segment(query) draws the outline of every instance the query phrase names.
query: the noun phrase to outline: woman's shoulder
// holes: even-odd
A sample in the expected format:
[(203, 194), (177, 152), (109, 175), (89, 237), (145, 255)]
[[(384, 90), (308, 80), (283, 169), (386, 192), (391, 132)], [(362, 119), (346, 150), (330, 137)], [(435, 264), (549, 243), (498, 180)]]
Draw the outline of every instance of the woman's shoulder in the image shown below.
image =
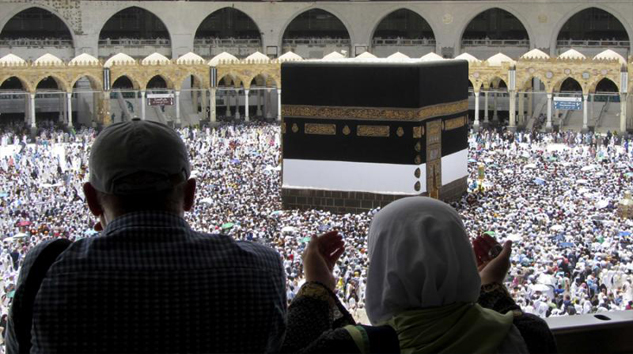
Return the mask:
[(554, 337), (546, 322), (541, 318), (532, 314), (524, 313), (517, 313), (513, 322), (521, 334), (526, 343), (530, 353), (557, 353), (557, 345)]

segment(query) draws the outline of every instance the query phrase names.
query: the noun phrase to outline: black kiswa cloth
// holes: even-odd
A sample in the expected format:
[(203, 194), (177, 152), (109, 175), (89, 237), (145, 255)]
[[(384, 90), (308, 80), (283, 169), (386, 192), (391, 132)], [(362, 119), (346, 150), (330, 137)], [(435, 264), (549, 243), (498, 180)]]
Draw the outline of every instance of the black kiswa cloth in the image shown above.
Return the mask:
[(441, 156), (446, 156), (467, 148), (468, 72), (468, 63), (459, 59), (433, 62), (378, 63), (344, 62), (327, 63), (321, 62), (282, 63), (281, 75), (283, 88), (282, 103), (283, 159), (357, 162), (410, 165), (419, 165), (426, 162), (427, 133), (425, 129), (426, 123), (442, 119)]
[(283, 88), (282, 105), (306, 105), (326, 107), (330, 106), (355, 107), (380, 107), (414, 109), (445, 103), (457, 102), (467, 99), (468, 77), (468, 62), (460, 60), (447, 60), (443, 61), (410, 63), (375, 63), (343, 62), (339, 63), (309, 62), (283, 63), (281, 69), (281, 77)]

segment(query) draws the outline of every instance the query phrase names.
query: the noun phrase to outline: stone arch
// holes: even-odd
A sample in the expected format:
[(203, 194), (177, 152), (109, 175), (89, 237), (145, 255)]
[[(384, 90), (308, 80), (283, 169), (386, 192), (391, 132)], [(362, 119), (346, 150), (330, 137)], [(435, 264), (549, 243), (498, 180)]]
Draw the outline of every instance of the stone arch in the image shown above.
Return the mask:
[[(580, 88), (580, 92), (583, 94), (587, 93), (586, 87), (581, 84), (582, 80), (581, 78), (571, 75), (567, 75), (563, 77), (558, 79), (553, 86), (554, 92), (560, 93), (563, 88), (562, 86), (567, 82), (575, 82)], [(563, 91), (566, 92), (577, 92), (575, 91)], [(573, 81), (568, 81), (568, 80), (572, 80)]]
[[(99, 41), (105, 40), (103, 31), (104, 32), (105, 27), (112, 21), (115, 21), (115, 17), (128, 10), (137, 9), (143, 11), (152, 16), (151, 18), (157, 19), (162, 27), (163, 27), (168, 37), (170, 47), (172, 43), (172, 35), (169, 28), (166, 25), (164, 20), (151, 10), (146, 8), (140, 4), (136, 4), (133, 6), (128, 6), (120, 9), (107, 18), (107, 20), (101, 25), (99, 33)], [(121, 37), (113, 37), (116, 38), (123, 38)]]
[(186, 72), (180, 77), (176, 79), (174, 79), (174, 88), (177, 89), (182, 89), (182, 87), (185, 83), (186, 80), (191, 80), (189, 79), (193, 78), (193, 81), (192, 88), (203, 89), (205, 88), (206, 84), (205, 80), (199, 75), (197, 73), (191, 72)]
[(37, 8), (44, 10), (50, 13), (55, 16), (64, 23), (71, 37), (73, 48), (75, 47), (76, 40), (76, 36), (75, 32), (73, 28), (66, 18), (61, 15), (55, 8), (39, 4), (32, 3), (19, 8), (12, 12), (7, 15), (4, 19), (0, 20), (0, 37), (7, 24), (17, 15), (21, 13), (30, 9)]
[(155, 88), (152, 89), (159, 89), (157, 90), (164, 89), (173, 89), (174, 85), (172, 81), (167, 75), (161, 74), (157, 74), (150, 77), (147, 80), (142, 87), (147, 90), (150, 83), (156, 79), (159, 79), (163, 81), (165, 85), (165, 87)]
[(605, 76), (606, 77), (598, 77), (588, 84), (589, 90), (589, 92), (594, 93), (598, 92), (598, 89), (597, 91), (599, 85), (604, 82), (614, 86), (616, 90), (614, 91), (603, 91), (606, 92), (614, 92), (619, 93), (620, 91), (620, 85), (617, 81)]
[(431, 24), (423, 15), (418, 12), (405, 7), (401, 7), (394, 10), (392, 10), (385, 14), (375, 23), (371, 32), (371, 36), (370, 41), (374, 38), (379, 26), (390, 16), (394, 14), (399, 11), (406, 11), (416, 15), (429, 27), (432, 36), (434, 40), (436, 39), (435, 30)]
[(549, 81), (545, 79), (545, 74), (540, 72), (535, 72), (533, 73), (521, 78), (520, 79), (518, 74), (517, 77), (517, 82), (516, 87), (518, 91), (530, 89), (530, 88), (534, 89), (532, 86), (532, 80), (536, 78), (540, 80), (543, 85), (545, 89), (546, 92), (548, 87), (547, 88), (546, 82)]
[(257, 33), (257, 37), (261, 43), (262, 39), (260, 27), (255, 21), (252, 17), (243, 11), (235, 8), (226, 6), (218, 9), (214, 11), (204, 18), (197, 27), (194, 36), (194, 40), (199, 37), (199, 33), (201, 30), (201, 28), (205, 23), (208, 20), (214, 15), (223, 11), (227, 10), (232, 11), (237, 15), (242, 15), (248, 19), (255, 27), (254, 31)]
[(483, 85), (483, 84), (480, 80), (469, 75), (469, 77), (468, 79), (472, 86), (474, 92), (479, 92), (481, 89)]
[(91, 75), (93, 74), (87, 73), (81, 73), (76, 75), (73, 79), (69, 81), (69, 85), (68, 86), (71, 90), (72, 91), (73, 90), (75, 85), (79, 80), (83, 78), (87, 78), (90, 83), (92, 89), (96, 91), (101, 91), (103, 88), (103, 83), (101, 78)]
[(0, 77), (0, 87), (8, 80), (12, 78), (16, 78), (20, 83), (22, 87), (22, 90), (26, 92), (33, 92), (35, 91), (29, 81), (18, 75), (8, 75), (4, 77)]
[(535, 42), (535, 38), (533, 34), (533, 31), (529, 25), (529, 22), (521, 13), (501, 4), (496, 4), (493, 6), (486, 6), (482, 8), (482, 10), (476, 13), (468, 19), (461, 29), (459, 39), (460, 47), (467, 29), (474, 19), (480, 15), (488, 11), (498, 9), (507, 12), (516, 18), (520, 23), (523, 27), (528, 37), (530, 44), (530, 48)]
[(254, 86), (260, 88), (265, 88), (266, 86), (267, 81), (267, 77), (268, 76), (263, 73), (258, 73), (253, 76), (251, 80), (250, 79), (249, 87), (253, 87)]
[(114, 87), (117, 82), (117, 80), (124, 78), (125, 78), (131, 82), (133, 91), (134, 90), (138, 90), (142, 87), (141, 86), (134, 76), (130, 75), (126, 73), (121, 73), (117, 75), (112, 77), (111, 80), (112, 86), (112, 90), (116, 90), (115, 89)]
[(508, 87), (506, 81), (508, 80), (503, 78), (500, 76), (496, 75), (492, 77), (491, 78), (488, 82), (489, 85), (498, 89), (501, 83), (503, 83), (504, 88), (507, 90)]
[(219, 78), (218, 76), (217, 82), (217, 86), (220, 86), (221, 82), (223, 85), (221, 86), (226, 87), (233, 87), (236, 80), (236, 79), (232, 74), (228, 73)]
[(34, 81), (34, 86), (33, 86), (37, 92), (37, 88), (41, 82), (49, 78), (53, 79), (57, 85), (58, 89), (61, 91), (66, 92), (70, 92), (68, 89), (67, 84), (64, 79), (63, 79), (59, 76), (55, 74), (46, 74), (36, 78)]
[(596, 8), (604, 11), (610, 14), (620, 22), (624, 28), (628, 36), (630, 42), (633, 42), (633, 28), (619, 12), (605, 4), (601, 4), (599, 8), (595, 6), (595, 3), (587, 3), (576, 6), (574, 9), (569, 10), (569, 12), (559, 20), (559, 21), (554, 27), (550, 39), (550, 48), (557, 48), (557, 43), (558, 37), (562, 29), (572, 17), (584, 11), (592, 8)]
[(349, 39), (352, 40), (352, 34), (349, 29), (352, 28), (345, 18), (343, 17), (334, 10), (325, 8), (321, 6), (313, 6), (315, 7), (305, 8), (298, 11), (291, 16), (289, 18), (286, 22), (282, 28), (281, 35), (282, 37), (280, 41), (282, 43), (291, 24), (301, 16), (312, 11), (322, 11), (328, 14), (333, 16), (341, 22), (346, 32)]

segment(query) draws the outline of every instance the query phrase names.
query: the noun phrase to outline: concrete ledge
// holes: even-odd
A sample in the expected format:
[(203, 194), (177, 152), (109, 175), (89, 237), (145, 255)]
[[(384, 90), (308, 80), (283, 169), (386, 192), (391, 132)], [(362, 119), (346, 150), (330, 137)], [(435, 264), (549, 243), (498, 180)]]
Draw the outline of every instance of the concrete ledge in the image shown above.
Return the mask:
[(596, 314), (575, 316), (553, 317), (545, 319), (557, 340), (558, 348), (560, 353), (633, 353), (633, 340), (631, 336), (633, 333), (633, 311), (616, 311)]
[[(368, 211), (379, 207), (383, 207), (391, 202), (404, 197), (419, 195), (427, 196), (427, 193), (406, 195), (404, 194), (385, 194), (365, 192), (349, 191), (337, 191), (306, 189), (282, 188), (281, 196), (282, 198), (282, 205), (284, 209), (318, 209), (325, 210), (336, 213), (359, 213)], [(467, 188), (467, 176), (447, 184), (440, 189), (440, 198), (448, 202), (456, 200), (460, 198)]]

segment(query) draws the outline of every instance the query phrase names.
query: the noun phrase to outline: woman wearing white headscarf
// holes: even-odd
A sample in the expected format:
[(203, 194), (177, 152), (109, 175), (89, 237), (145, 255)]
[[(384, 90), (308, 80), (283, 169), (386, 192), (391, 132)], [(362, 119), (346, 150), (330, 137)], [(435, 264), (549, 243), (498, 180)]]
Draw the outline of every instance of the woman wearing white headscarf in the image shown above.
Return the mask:
[(389, 325), (397, 331), (402, 353), (499, 353), (556, 352), (554, 338), (543, 320), (522, 313), (501, 284), (508, 270), (512, 243), (506, 244), (498, 257), (493, 260), (480, 258), (482, 272), (478, 272), (477, 262), (461, 219), (457, 212), (445, 203), (427, 197), (409, 197), (393, 202), (376, 214), (370, 226), (368, 244), (370, 262), (366, 295), (367, 315), (373, 325)]

